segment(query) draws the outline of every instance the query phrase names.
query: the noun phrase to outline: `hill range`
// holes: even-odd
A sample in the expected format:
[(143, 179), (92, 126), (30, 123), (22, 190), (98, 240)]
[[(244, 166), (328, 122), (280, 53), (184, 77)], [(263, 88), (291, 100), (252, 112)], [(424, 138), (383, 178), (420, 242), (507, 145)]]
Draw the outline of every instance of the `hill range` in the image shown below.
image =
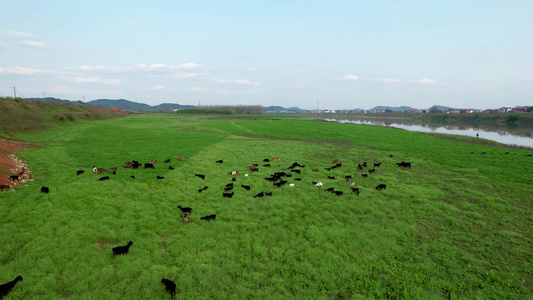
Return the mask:
[[(45, 98), (25, 98), (29, 101), (38, 101), (62, 104), (69, 104), (91, 106), (98, 106), (108, 108), (115, 108), (127, 111), (165, 111), (177, 109), (196, 108), (194, 105), (185, 105), (174, 103), (164, 103), (154, 106), (142, 103), (135, 102), (124, 99), (98, 99), (85, 102), (78, 100), (73, 101), (49, 97)], [(292, 107), (286, 108), (279, 106), (269, 106), (264, 108), (267, 113), (302, 113), (313, 110), (311, 109), (304, 109), (297, 107)], [(411, 110), (414, 111), (419, 111), (420, 109), (407, 106), (392, 107), (390, 106), (377, 106), (369, 110), (389, 110), (396, 112)], [(454, 108), (437, 105), (431, 107), (442, 111), (449, 109), (454, 109)], [(356, 112), (365, 111), (362, 109), (356, 108), (354, 109), (345, 109), (345, 111), (352, 111)]]

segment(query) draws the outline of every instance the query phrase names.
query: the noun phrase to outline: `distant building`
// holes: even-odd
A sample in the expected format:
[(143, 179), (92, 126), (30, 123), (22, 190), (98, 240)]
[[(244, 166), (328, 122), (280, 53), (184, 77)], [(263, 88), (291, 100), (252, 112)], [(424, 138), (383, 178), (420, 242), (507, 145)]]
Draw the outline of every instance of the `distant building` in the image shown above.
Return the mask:
[(509, 107), (501, 107), (499, 111), (501, 113), (509, 113), (513, 111), (513, 108)]

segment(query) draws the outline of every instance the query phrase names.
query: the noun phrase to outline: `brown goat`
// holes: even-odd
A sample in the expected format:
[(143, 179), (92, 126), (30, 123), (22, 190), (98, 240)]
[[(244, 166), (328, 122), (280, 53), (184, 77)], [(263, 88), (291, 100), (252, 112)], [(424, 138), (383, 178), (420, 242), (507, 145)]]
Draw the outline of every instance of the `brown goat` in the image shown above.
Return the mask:
[(182, 213), (181, 216), (182, 217), (184, 218), (184, 224), (188, 224), (190, 221), (190, 216), (188, 214)]

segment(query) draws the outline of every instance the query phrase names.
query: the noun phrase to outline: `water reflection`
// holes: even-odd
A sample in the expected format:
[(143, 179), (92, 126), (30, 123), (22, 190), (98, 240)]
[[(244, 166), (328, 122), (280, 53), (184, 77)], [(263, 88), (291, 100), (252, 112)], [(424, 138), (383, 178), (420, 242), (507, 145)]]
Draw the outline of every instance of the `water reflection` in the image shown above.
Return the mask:
[(509, 131), (506, 129), (489, 129), (473, 128), (467, 125), (446, 125), (401, 123), (395, 122), (375, 120), (359, 120), (347, 119), (325, 118), (324, 120), (333, 122), (370, 125), (377, 126), (381, 126), (397, 128), (411, 131), (458, 135), (474, 137), (478, 136), (481, 138), (495, 141), (503, 144), (520, 146), (533, 148), (533, 134), (532, 129), (525, 129), (521, 131)]

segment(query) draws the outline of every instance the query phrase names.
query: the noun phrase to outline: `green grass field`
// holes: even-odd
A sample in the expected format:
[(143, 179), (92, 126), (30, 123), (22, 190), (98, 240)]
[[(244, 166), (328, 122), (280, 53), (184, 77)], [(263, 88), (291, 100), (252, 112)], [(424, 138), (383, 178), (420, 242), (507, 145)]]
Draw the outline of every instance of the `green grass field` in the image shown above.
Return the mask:
[[(530, 151), (456, 142), (418, 133), (378, 127), (320, 122), (295, 118), (223, 118), (164, 115), (138, 115), (126, 118), (86, 122), (56, 128), (36, 134), (19, 134), (22, 139), (45, 144), (42, 148), (21, 152), (35, 177), (35, 181), (0, 194), (0, 284), (22, 275), (24, 279), (11, 292), (8, 299), (169, 299), (160, 278), (172, 279), (177, 285), (177, 298), (194, 299), (373, 299), (524, 299), (533, 297), (532, 210), (533, 159)], [(287, 180), (295, 186), (276, 187), (264, 179), (275, 172), (285, 172), (294, 161), (306, 166)], [(124, 169), (124, 162), (134, 160), (144, 163), (156, 158), (155, 169)], [(224, 188), (234, 177), (226, 173), (238, 170), (232, 199), (223, 197)], [(364, 179), (356, 167), (366, 161), (371, 170), (374, 162), (383, 164)], [(133, 242), (128, 255), (113, 257), (112, 247)], [(176, 205), (193, 208), (190, 224), (184, 224)], [(104, 168), (118, 167), (117, 175), (92, 173), (92, 166)], [(345, 179), (350, 174), (361, 194), (353, 194)], [(280, 157), (281, 161), (270, 161), (271, 167), (262, 167), (264, 158)], [(412, 162), (412, 169), (398, 168), (396, 162)], [(246, 167), (259, 163), (259, 172), (249, 173)], [(271, 197), (253, 198), (261, 191), (273, 192)], [(217, 214), (216, 221), (203, 221), (199, 217)], [(331, 187), (344, 193), (340, 196), (323, 190)], [(50, 194), (39, 193), (41, 186), (49, 186)], [(328, 171), (336, 158), (342, 166)], [(377, 184), (387, 184), (386, 190), (375, 190)], [(111, 176), (109, 181), (96, 181), (102, 176)], [(324, 182), (324, 187), (316, 187), (312, 182)], [(85, 170), (85, 174), (76, 177), (76, 170)], [(204, 181), (194, 174), (205, 174)], [(248, 192), (241, 185), (252, 186)]]

